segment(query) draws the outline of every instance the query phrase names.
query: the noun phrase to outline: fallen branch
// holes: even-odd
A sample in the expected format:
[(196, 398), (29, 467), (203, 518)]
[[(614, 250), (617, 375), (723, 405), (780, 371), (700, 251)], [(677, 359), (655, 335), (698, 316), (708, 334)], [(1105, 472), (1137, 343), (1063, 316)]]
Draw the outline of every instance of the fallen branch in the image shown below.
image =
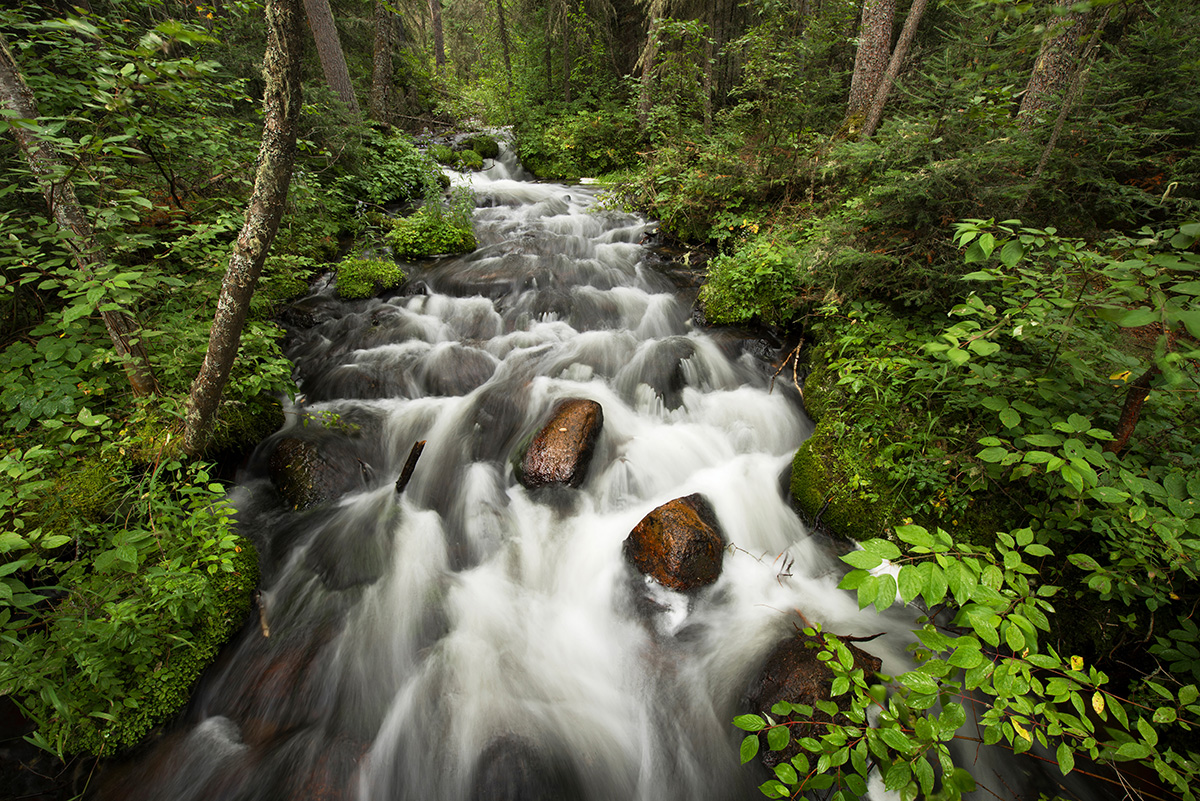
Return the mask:
[(415, 443), (412, 448), (395, 486), (395, 491), (397, 495), (401, 494), (404, 490), (409, 482), (417, 462), (423, 451), (426, 441), (422, 440)]

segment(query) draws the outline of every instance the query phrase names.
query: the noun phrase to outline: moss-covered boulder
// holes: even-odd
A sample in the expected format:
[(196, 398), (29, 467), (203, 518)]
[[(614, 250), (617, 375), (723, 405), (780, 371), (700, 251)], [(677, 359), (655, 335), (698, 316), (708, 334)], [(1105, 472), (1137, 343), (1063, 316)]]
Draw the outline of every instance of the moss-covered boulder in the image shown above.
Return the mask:
[(336, 290), (339, 297), (348, 299), (367, 298), (387, 289), (395, 288), (405, 280), (405, 273), (400, 266), (389, 260), (355, 257), (345, 258), (336, 268)]
[(500, 146), (497, 140), (489, 134), (479, 133), (471, 136), (463, 140), (461, 145), (464, 149), (468, 149), (475, 152), (484, 159), (494, 159), (499, 157), (500, 153)]

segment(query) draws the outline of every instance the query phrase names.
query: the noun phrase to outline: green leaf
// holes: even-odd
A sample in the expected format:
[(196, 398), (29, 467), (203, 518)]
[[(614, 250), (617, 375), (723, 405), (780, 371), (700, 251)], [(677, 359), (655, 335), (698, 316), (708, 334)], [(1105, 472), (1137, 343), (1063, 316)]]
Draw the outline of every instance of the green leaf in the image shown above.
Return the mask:
[(1064, 742), (1059, 744), (1056, 753), (1058, 763), (1061, 772), (1064, 776), (1068, 774), (1073, 770), (1075, 762), (1074, 751)]
[(980, 356), (989, 356), (994, 354), (1000, 350), (1000, 345), (992, 340), (982, 339), (975, 339), (968, 343), (968, 347), (971, 351)]
[(999, 415), (1000, 421), (1008, 428), (1015, 428), (1021, 423), (1021, 416), (1016, 410), (1010, 407), (1001, 411)]
[(924, 587), (920, 571), (914, 565), (905, 565), (900, 569), (897, 582), (902, 602), (909, 603), (920, 594)]
[(1121, 745), (1116, 752), (1116, 757), (1126, 760), (1136, 760), (1145, 758), (1151, 753), (1151, 749), (1148, 745), (1138, 742), (1128, 742)]
[(740, 729), (751, 732), (756, 732), (761, 730), (766, 727), (766, 723), (761, 716), (753, 714), (745, 714), (734, 717), (733, 724)]
[(1069, 562), (1082, 570), (1093, 571), (1097, 571), (1101, 570), (1101, 566), (1091, 557), (1085, 554), (1074, 553), (1067, 556)]
[(1024, 254), (1024, 248), (1018, 239), (1012, 239), (1007, 242), (1001, 250), (999, 257), (1000, 261), (1007, 267), (1011, 269), (1020, 261)]
[(897, 595), (897, 585), (895, 579), (889, 572), (879, 576), (879, 582), (875, 602), (876, 609), (880, 612), (883, 612), (895, 603)]
[(954, 366), (961, 366), (970, 360), (970, 354), (966, 351), (956, 347), (950, 349), (945, 352), (948, 359)]
[(1088, 496), (1105, 503), (1118, 503), (1129, 498), (1129, 494), (1111, 487), (1095, 487), (1087, 491)]
[(774, 771), (777, 778), (786, 784), (793, 785), (799, 781), (795, 770), (791, 764), (786, 762), (775, 766)]
[(757, 734), (749, 734), (742, 740), (740, 748), (740, 755), (741, 763), (745, 764), (755, 757), (758, 753), (760, 744)]
[[(790, 730), (788, 726), (784, 725), (780, 725), (769, 729), (767, 735), (768, 746), (770, 750), (775, 751), (784, 750), (790, 741)], [(757, 741), (757, 735), (753, 735)]]
[(918, 525), (902, 525), (896, 527), (895, 532), (898, 538), (902, 541), (915, 546), (929, 548), (933, 548), (935, 544), (933, 536), (924, 528)]
[(903, 555), (900, 549), (893, 543), (887, 540), (881, 539), (873, 539), (862, 543), (863, 549), (886, 560), (892, 560), (897, 559)]
[(867, 570), (871, 570), (882, 564), (883, 560), (880, 556), (870, 553), (865, 550), (856, 550), (844, 555), (840, 559), (854, 567)]
[(1127, 328), (1134, 327), (1139, 327), (1151, 324), (1158, 321), (1158, 315), (1151, 309), (1144, 307), (1140, 307), (1124, 312), (1116, 321), (1119, 326)]

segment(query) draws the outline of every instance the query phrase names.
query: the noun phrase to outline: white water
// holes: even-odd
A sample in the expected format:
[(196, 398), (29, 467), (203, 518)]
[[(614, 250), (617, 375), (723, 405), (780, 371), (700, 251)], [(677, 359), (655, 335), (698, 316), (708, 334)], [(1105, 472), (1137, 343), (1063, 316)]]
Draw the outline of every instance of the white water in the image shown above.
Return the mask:
[[(904, 630), (904, 621), (860, 614), (852, 597), (835, 589), (839, 571), (788, 508), (782, 477), (810, 426), (794, 398), (768, 391), (768, 367), (694, 328), (669, 283), (646, 265), (641, 218), (594, 209), (594, 189), (515, 181), (511, 161), (471, 179), (479, 200), (477, 253), (412, 270), (425, 293), (342, 305), (329, 300), (330, 319), (299, 335), (292, 349), (309, 403), (296, 409), (290, 428), (263, 445), (234, 498), (264, 563), (265, 638), (255, 623), (203, 684), (187, 720), (126, 777), (111, 797), (178, 799), (596, 799), (600, 801), (755, 798), (764, 773), (737, 765), (738, 731), (729, 724), (766, 654), (803, 618), (845, 635)], [(709, 499), (731, 544), (716, 584), (690, 596), (665, 591), (635, 573), (622, 558), (622, 542), (644, 514), (670, 499), (697, 492)], [(603, 405), (604, 425), (588, 479), (579, 490), (528, 491), (516, 483), (510, 461), (521, 439), (536, 430), (557, 399), (591, 398)], [(265, 454), (285, 434), (339, 440), (362, 462), (363, 488), (330, 505), (303, 512), (284, 510), (264, 477)], [(889, 673), (905, 670), (902, 636), (867, 644)], [(413, 441), (428, 441), (411, 483), (398, 502), (392, 487)], [(341, 423), (322, 429), (311, 416), (335, 413)]]

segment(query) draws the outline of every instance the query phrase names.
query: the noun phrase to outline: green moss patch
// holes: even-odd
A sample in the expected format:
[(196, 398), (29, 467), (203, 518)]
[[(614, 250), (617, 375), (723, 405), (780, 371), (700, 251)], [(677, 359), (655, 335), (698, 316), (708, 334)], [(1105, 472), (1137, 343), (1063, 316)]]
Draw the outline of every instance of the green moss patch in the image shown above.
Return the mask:
[(401, 267), (393, 262), (379, 259), (369, 259), (357, 257), (347, 257), (336, 267), (336, 283), (338, 297), (353, 299), (370, 297), (381, 291), (399, 286), (406, 277)]

